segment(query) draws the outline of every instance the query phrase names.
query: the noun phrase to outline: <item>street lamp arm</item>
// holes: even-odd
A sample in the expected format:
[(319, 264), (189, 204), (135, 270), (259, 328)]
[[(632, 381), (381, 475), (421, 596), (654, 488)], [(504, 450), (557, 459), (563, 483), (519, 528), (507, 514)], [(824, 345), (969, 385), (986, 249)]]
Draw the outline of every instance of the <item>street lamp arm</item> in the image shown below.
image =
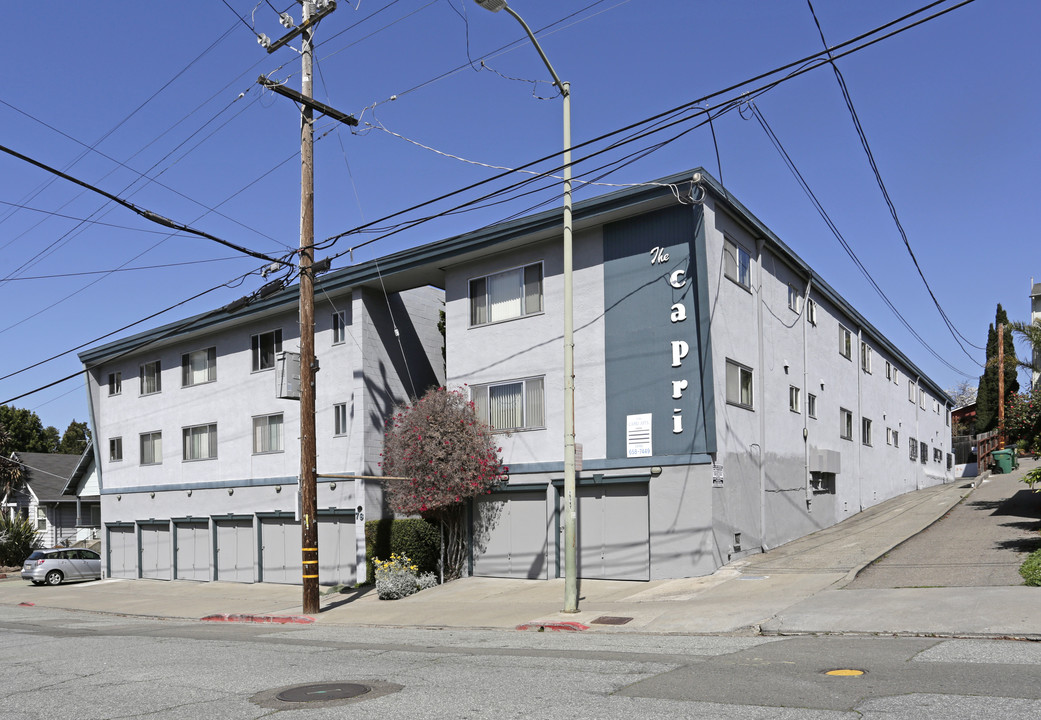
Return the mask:
[(560, 79), (538, 41), (530, 28), (521, 16), (504, 3), (502, 9), (504, 10), (518, 21), (525, 31), (538, 52), (545, 65), (553, 77), (554, 83), (558, 88), (563, 96), (568, 96), (569, 90), (567, 84), (563, 83)]

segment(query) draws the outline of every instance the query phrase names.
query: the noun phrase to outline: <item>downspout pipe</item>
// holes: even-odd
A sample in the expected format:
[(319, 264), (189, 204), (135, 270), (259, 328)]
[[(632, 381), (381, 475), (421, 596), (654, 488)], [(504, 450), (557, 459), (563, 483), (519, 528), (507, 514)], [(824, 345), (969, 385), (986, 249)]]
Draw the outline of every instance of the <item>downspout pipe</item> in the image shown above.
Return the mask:
[(763, 320), (764, 314), (763, 307), (764, 301), (762, 293), (763, 287), (763, 252), (765, 245), (765, 238), (760, 237), (756, 240), (757, 254), (757, 285), (756, 290), (758, 362), (759, 372), (759, 390), (758, 394), (759, 406), (758, 416), (759, 422), (759, 459), (758, 463), (759, 477), (760, 517), (760, 542), (762, 551), (767, 552), (769, 547), (766, 541), (767, 536), (766, 527), (766, 481), (765, 470), (766, 422), (765, 383), (763, 379), (765, 375), (765, 350)]
[(804, 443), (804, 466), (805, 498), (807, 511), (812, 511), (812, 501), (813, 497), (809, 457), (810, 453), (808, 439), (808, 400), (809, 396), (808, 349), (808, 331), (809, 315), (808, 311), (813, 284), (811, 276), (807, 281), (802, 311), (803, 368), (802, 391), (806, 396), (803, 400), (802, 415), (803, 427), (802, 432)]

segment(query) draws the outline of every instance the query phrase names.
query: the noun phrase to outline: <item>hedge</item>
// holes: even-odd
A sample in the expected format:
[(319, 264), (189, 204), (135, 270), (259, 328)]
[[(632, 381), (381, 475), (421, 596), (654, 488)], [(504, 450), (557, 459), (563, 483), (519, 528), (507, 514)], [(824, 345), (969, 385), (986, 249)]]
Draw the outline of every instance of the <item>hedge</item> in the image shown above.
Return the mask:
[(366, 583), (371, 584), (375, 582), (373, 558), (388, 559), (394, 553), (407, 555), (412, 562), (418, 566), (418, 573), (437, 572), (440, 553), (440, 531), (436, 524), (420, 518), (406, 518), (402, 519), (386, 518), (365, 522), (367, 572)]

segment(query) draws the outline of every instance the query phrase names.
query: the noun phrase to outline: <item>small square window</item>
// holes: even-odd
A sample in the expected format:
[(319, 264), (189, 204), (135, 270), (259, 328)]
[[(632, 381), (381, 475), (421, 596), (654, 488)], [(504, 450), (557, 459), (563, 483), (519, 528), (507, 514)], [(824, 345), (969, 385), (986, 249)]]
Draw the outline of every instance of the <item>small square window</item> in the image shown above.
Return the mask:
[(862, 444), (866, 446), (872, 446), (872, 421), (868, 418), (862, 418)]
[(156, 465), (162, 463), (162, 436), (161, 432), (152, 432), (140, 434), (140, 465)]
[(347, 403), (341, 403), (333, 405), (334, 415), (334, 435), (345, 435), (348, 431), (348, 412)]
[(140, 395), (147, 395), (161, 392), (161, 364), (159, 360), (140, 365)]
[(117, 462), (122, 461), (123, 457), (122, 437), (110, 438), (109, 445), (110, 452), (109, 453), (109, 462)]
[(751, 369), (727, 359), (726, 364), (726, 399), (727, 403), (753, 410), (753, 374)]
[(216, 381), (216, 347), (204, 349), (183, 354), (181, 358), (182, 380), (182, 388)]
[(748, 290), (751, 286), (750, 273), (750, 254), (743, 248), (730, 239), (724, 238), (724, 273), (726, 277)]
[(182, 428), (183, 449), (182, 460), (189, 461), (213, 459), (217, 457), (217, 424), (212, 424)]
[(283, 414), (279, 413), (272, 415), (253, 417), (253, 454), (283, 452)]
[(817, 418), (817, 397), (813, 394), (807, 393), (807, 413), (810, 418)]
[(281, 328), (271, 331), (251, 336), (252, 358), (252, 371), (256, 372), (274, 368), (276, 355), (282, 351), (282, 333)]
[(108, 395), (113, 396), (121, 394), (121, 370), (113, 373), (108, 373)]
[(791, 411), (797, 413), (801, 413), (800, 388), (794, 386), (790, 386), (789, 391), (789, 406)]
[(839, 325), (839, 348), (840, 354), (848, 360), (852, 360), (852, 334), (848, 329), (841, 325)]
[(840, 438), (848, 440), (852, 440), (853, 426), (853, 416), (852, 412), (844, 408), (840, 408)]

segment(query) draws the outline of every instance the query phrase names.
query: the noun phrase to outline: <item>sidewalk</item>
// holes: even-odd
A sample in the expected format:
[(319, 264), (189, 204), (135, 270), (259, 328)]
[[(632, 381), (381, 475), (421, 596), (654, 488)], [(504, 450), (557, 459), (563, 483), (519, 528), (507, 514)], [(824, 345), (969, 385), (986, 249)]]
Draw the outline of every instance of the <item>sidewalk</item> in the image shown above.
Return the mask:
[[(319, 624), (458, 628), (588, 628), (593, 631), (687, 634), (746, 633), (861, 633), (1041, 637), (1041, 589), (1026, 587), (843, 589), (861, 569), (942, 517), (974, 489), (970, 478), (896, 497), (833, 526), (765, 553), (735, 561), (708, 577), (645, 582), (582, 581), (579, 588), (579, 614), (562, 614), (563, 580), (537, 581), (485, 578), (465, 578), (398, 601), (379, 601), (372, 588), (322, 596), (322, 612), (313, 619)], [(35, 606), (139, 616), (192, 619), (218, 614), (301, 616), (301, 591), (298, 586), (177, 581), (110, 580), (56, 587), (35, 587), (19, 580), (0, 582), (0, 606), (32, 602)], [(1036, 463), (1029, 461), (1007, 478), (1017, 480)], [(622, 618), (625, 624), (603, 624), (602, 618)]]

